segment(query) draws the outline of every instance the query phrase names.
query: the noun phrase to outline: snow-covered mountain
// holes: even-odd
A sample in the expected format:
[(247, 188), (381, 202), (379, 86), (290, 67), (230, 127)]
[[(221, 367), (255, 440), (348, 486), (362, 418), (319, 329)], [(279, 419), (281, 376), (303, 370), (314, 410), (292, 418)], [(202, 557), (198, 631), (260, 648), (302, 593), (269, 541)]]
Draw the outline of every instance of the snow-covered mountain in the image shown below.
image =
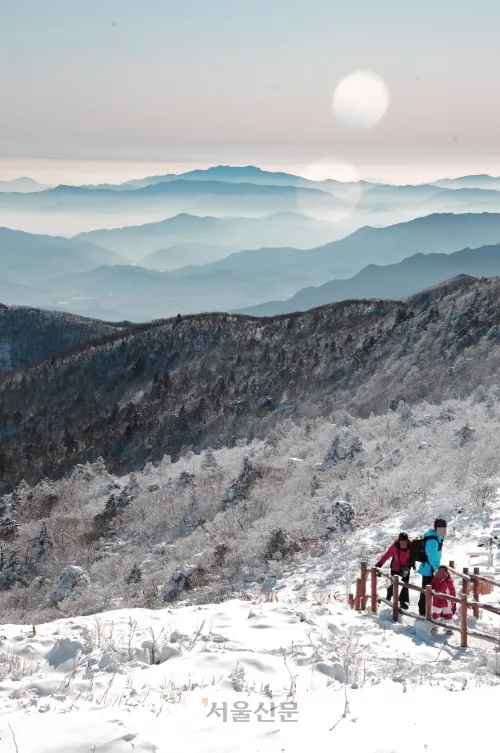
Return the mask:
[[(482, 545), (489, 534), (500, 532), (499, 475), (491, 460), (498, 451), (499, 392), (480, 388), (465, 400), (412, 408), (402, 402), (385, 415), (359, 420), (339, 412), (333, 419), (293, 424), (249, 446), (184, 456), (177, 464), (165, 461), (128, 476), (112, 477), (100, 462), (78, 467), (63, 481), (20, 487), (15, 497), (1, 500), (13, 512), (24, 510), (18, 537), (33, 541), (33, 565), (40, 572), (29, 586), (0, 591), (0, 608), (11, 619), (0, 628), (0, 752), (59, 753), (150, 751), (249, 753), (256, 751), (302, 753), (305, 744), (348, 747), (354, 733), (361, 751), (453, 753), (464, 748), (464, 726), (458, 721), (480, 708), (482, 733), (495, 736), (500, 667), (495, 645), (471, 639), (467, 651), (460, 648), (458, 636), (432, 635), (429, 625), (404, 616), (394, 625), (391, 610), (382, 604), (378, 615), (350, 610), (345, 603), (363, 559), (373, 564), (401, 529), (418, 536), (436, 515), (446, 515), (449, 528), (443, 557), (468, 566), (470, 548)], [(92, 545), (83, 536), (85, 525), (107, 508), (112, 494), (117, 502), (112, 529)], [(469, 617), (469, 626), (497, 636), (499, 623), (482, 610), (478, 621)], [(248, 456), (256, 482), (245, 486), (237, 468)], [(0, 576), (23, 570), (10, 556)], [(498, 605), (498, 591), (481, 599)], [(494, 563), (500, 568), (500, 550), (494, 550)], [(44, 524), (35, 521), (44, 505)]]

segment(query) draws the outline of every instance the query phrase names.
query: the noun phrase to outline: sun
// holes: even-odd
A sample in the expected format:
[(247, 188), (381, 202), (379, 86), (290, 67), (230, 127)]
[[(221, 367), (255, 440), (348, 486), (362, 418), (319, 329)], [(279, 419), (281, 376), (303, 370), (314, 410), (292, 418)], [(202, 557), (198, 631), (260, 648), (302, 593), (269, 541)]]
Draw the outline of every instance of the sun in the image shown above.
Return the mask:
[(390, 103), (390, 96), (388, 88), (384, 80), (379, 76), (369, 71), (360, 70), (352, 73), (340, 81), (335, 89), (333, 97), (333, 111), (339, 122), (346, 126), (362, 129), (368, 129), (374, 127), (386, 113)]

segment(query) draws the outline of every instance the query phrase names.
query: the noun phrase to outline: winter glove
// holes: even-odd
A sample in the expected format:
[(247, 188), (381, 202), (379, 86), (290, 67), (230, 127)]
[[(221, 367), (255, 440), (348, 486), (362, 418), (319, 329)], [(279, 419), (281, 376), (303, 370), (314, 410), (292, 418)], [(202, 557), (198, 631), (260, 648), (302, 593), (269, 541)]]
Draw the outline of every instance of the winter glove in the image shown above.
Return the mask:
[(408, 567), (405, 567), (401, 569), (401, 573), (400, 574), (402, 578), (409, 576), (410, 571)]
[(375, 566), (378, 569), (382, 567), (382, 565), (380, 561), (376, 563)]

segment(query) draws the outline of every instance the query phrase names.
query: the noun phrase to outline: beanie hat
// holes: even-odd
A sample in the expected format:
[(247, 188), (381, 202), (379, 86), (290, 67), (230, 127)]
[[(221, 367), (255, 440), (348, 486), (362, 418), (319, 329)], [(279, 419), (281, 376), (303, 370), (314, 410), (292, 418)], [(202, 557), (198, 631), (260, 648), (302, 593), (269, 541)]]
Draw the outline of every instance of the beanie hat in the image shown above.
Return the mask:
[(447, 528), (447, 523), (444, 519), (440, 518), (437, 518), (434, 523), (434, 527), (435, 529), (440, 528)]
[(398, 537), (398, 540), (401, 541), (409, 541), (409, 538), (407, 533), (401, 532)]

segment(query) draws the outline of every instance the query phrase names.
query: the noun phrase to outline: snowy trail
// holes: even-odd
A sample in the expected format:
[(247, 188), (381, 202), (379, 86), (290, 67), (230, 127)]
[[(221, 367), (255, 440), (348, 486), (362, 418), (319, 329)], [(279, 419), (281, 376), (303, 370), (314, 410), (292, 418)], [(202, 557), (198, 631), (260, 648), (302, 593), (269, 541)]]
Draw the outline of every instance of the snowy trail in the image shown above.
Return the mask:
[[(320, 606), (313, 603), (257, 603), (235, 600), (217, 605), (172, 608), (159, 611), (121, 610), (93, 617), (62, 620), (37, 627), (36, 636), (30, 626), (3, 626), (0, 650), (13, 659), (9, 674), (0, 680), (0, 753), (15, 753), (13, 731), (20, 753), (120, 753), (124, 751), (226, 752), (302, 752), (313, 734), (319, 749), (354, 744), (362, 751), (441, 751), (463, 749), (464, 738), (459, 723), (478, 705), (488, 708), (497, 703), (500, 680), (484, 666), (473, 648), (463, 652), (452, 637), (447, 646), (427, 633), (426, 626), (407, 624), (392, 626), (388, 609), (377, 618), (353, 612), (338, 604)], [(293, 722), (280, 718), (292, 688), (297, 713)], [(232, 716), (234, 702), (246, 702), (249, 721), (234, 722)], [(457, 720), (456, 731), (442, 732), (438, 727), (447, 713)], [(271, 705), (276, 706), (272, 721), (259, 721), (255, 712), (262, 703), (261, 717), (270, 718)], [(221, 713), (226, 703), (227, 721), (209, 712), (214, 703)], [(162, 664), (150, 666), (151, 647)], [(387, 741), (387, 729), (396, 730), (396, 740)], [(496, 724), (490, 715), (491, 735)]]
[[(0, 625), (0, 753), (122, 753), (136, 751), (188, 753), (304, 753), (314, 741), (315, 750), (358, 750), (368, 753), (452, 753), (478, 747), (473, 713), (479, 713), (481, 739), (498, 738), (497, 706), (500, 695), (500, 655), (493, 646), (472, 640), (468, 649), (460, 649), (458, 633), (447, 638), (430, 635), (430, 625), (403, 617), (400, 624), (393, 624), (391, 611), (383, 606), (378, 616), (351, 611), (343, 604), (347, 584), (356, 577), (359, 558), (369, 558), (387, 542), (400, 521), (392, 519), (385, 529), (368, 527), (352, 535), (347, 548), (338, 541), (332, 551), (293, 562), (276, 585), (277, 601), (267, 601), (252, 588), (242, 598), (203, 606), (176, 605), (161, 610), (123, 609), (86, 617), (70, 618), (36, 626)], [(455, 521), (445, 557), (465, 565), (468, 551), (480, 534), (498, 529), (500, 517), (497, 502), (486, 527), (483, 513), (467, 514), (463, 521)], [(499, 631), (499, 621), (483, 612), (481, 625)], [(244, 721), (234, 721), (234, 711), (243, 712)], [(211, 712), (215, 707), (227, 720)], [(498, 591), (490, 599), (498, 601)]]

